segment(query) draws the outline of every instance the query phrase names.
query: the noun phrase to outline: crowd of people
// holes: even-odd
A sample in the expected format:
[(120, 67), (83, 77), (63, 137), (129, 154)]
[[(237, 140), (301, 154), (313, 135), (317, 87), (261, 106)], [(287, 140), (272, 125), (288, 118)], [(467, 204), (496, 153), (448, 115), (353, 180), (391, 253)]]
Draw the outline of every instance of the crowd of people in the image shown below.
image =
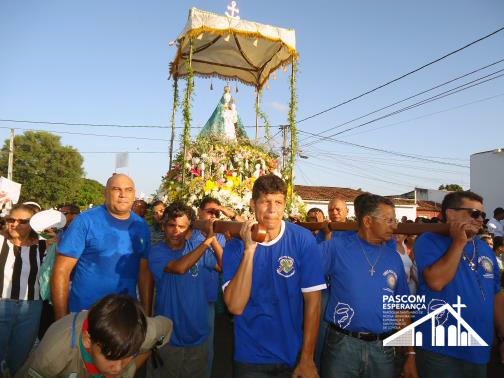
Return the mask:
[[(246, 219), (214, 198), (204, 197), (196, 211), (186, 203), (136, 200), (134, 180), (123, 174), (115, 174), (107, 181), (104, 204), (81, 212), (75, 204), (58, 207), (68, 220), (66, 226), (46, 241), (30, 229), (29, 218), (42, 209), (32, 201), (11, 208), (0, 236), (0, 356), (2, 376), (29, 377), (145, 377), (210, 378), (213, 361), (219, 350), (214, 350), (215, 308), (220, 297), (233, 320), (234, 335), (233, 376), (242, 378), (273, 377), (465, 377), (470, 378), (485, 377), (494, 339), (501, 348), (504, 334), (504, 295), (501, 290), (504, 209), (496, 208), (493, 218), (486, 222), (481, 195), (468, 191), (446, 194), (438, 221), (449, 224), (449, 235), (428, 232), (415, 236), (396, 234), (398, 222), (392, 200), (366, 192), (353, 201), (358, 231), (331, 231), (328, 225), (315, 233), (284, 219), (288, 185), (276, 175), (264, 175), (255, 180), (250, 205), (255, 218)], [(487, 346), (459, 346), (432, 340), (431, 321), (417, 325), (424, 339), (415, 345), (389, 346), (383, 341), (445, 304), (457, 306), (466, 324)], [(49, 246), (57, 245), (50, 281), (50, 300), (44, 302), (40, 294), (39, 271)], [(334, 198), (328, 205), (329, 222), (347, 222), (349, 209), (344, 198)], [(212, 225), (217, 218), (243, 222), (239, 237), (214, 233)], [(427, 304), (411, 311), (403, 306), (390, 306), (391, 298), (412, 298)], [(458, 322), (445, 311), (436, 315), (436, 324), (449, 329)], [(325, 222), (323, 210), (314, 207), (307, 212), (306, 222)], [(266, 228), (265, 241), (255, 242), (252, 231), (257, 223)], [(203, 229), (194, 229), (195, 220), (208, 221)]]

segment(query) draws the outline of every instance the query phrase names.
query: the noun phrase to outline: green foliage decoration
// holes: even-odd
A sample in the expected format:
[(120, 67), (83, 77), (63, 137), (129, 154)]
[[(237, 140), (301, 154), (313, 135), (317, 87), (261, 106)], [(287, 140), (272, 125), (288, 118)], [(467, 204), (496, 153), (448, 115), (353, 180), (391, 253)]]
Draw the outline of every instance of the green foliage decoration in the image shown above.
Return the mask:
[(260, 89), (258, 93), (258, 99), (256, 103), (256, 113), (258, 117), (259, 118), (263, 121), (264, 125), (265, 138), (269, 141), (271, 139), (270, 130), (270, 126), (269, 119), (266, 113), (261, 109), (262, 97), (262, 89)]

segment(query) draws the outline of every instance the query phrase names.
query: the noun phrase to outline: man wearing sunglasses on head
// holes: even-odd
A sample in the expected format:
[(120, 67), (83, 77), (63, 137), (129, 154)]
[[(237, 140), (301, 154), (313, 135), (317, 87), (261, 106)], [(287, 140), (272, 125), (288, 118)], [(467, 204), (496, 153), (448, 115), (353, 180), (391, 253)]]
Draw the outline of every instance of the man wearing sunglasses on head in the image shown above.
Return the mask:
[[(456, 346), (450, 338), (441, 343), (437, 336), (433, 347), (431, 321), (426, 321), (418, 325), (414, 331), (422, 333), (423, 340), (422, 345), (417, 350), (417, 363), (419, 375), (426, 378), (441, 377), (473, 378), (486, 377), (486, 365), (489, 361), (493, 337), (494, 321), (494, 307), (498, 315), (502, 310), (498, 267), (494, 252), (481, 240), (475, 236), (482, 227), (485, 216), (483, 209), (483, 198), (477, 194), (469, 191), (451, 193), (445, 196), (442, 205), (442, 218), (450, 227), (449, 236), (430, 233), (425, 233), (418, 238), (414, 247), (419, 273), (419, 285), (417, 295), (425, 295), (426, 308), (417, 315), (418, 319), (446, 304), (457, 307), (461, 317), (489, 346)], [(457, 319), (446, 311), (435, 317), (435, 326), (442, 326), (447, 334), (451, 333), (449, 329), (453, 325), (457, 328)], [(474, 336), (470, 334), (465, 344), (471, 345), (471, 340)], [(460, 345), (464, 344), (463, 337), (460, 337)], [(464, 331), (470, 332), (464, 325)]]

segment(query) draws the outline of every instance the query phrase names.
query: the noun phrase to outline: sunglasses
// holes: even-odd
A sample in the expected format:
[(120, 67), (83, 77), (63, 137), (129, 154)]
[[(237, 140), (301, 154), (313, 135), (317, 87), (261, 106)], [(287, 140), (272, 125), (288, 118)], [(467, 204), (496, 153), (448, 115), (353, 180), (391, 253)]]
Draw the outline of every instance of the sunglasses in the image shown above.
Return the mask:
[(468, 211), (470, 216), (474, 219), (479, 219), (477, 218), (482, 217), (483, 220), (486, 219), (486, 213), (480, 210), (472, 208), (451, 208), (449, 209), (456, 210), (464, 210)]
[(6, 223), (13, 223), (18, 222), (20, 224), (28, 224), (30, 220), (28, 219), (22, 219), (10, 218), (10, 217), (5, 219)]

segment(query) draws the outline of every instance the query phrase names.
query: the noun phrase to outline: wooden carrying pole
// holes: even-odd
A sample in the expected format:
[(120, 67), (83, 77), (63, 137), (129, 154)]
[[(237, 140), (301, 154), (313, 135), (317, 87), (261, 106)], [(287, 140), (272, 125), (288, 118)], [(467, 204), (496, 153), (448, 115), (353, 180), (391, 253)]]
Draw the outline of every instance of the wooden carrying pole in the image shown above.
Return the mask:
[[(447, 235), (449, 234), (449, 225), (444, 223), (399, 223), (394, 233), (399, 234), (414, 235), (428, 232), (432, 232)], [(356, 222), (302, 222), (297, 224), (312, 231), (322, 230), (328, 225), (331, 231), (357, 231), (358, 227)]]
[[(213, 221), (213, 229), (214, 233), (223, 233), (229, 232), (231, 236), (236, 237), (240, 237), (240, 232), (243, 222), (225, 221)], [(264, 226), (257, 224), (252, 227), (252, 239), (257, 242), (264, 242), (266, 235), (266, 230)], [(193, 222), (193, 228), (201, 230), (207, 230), (209, 221), (197, 220)]]

